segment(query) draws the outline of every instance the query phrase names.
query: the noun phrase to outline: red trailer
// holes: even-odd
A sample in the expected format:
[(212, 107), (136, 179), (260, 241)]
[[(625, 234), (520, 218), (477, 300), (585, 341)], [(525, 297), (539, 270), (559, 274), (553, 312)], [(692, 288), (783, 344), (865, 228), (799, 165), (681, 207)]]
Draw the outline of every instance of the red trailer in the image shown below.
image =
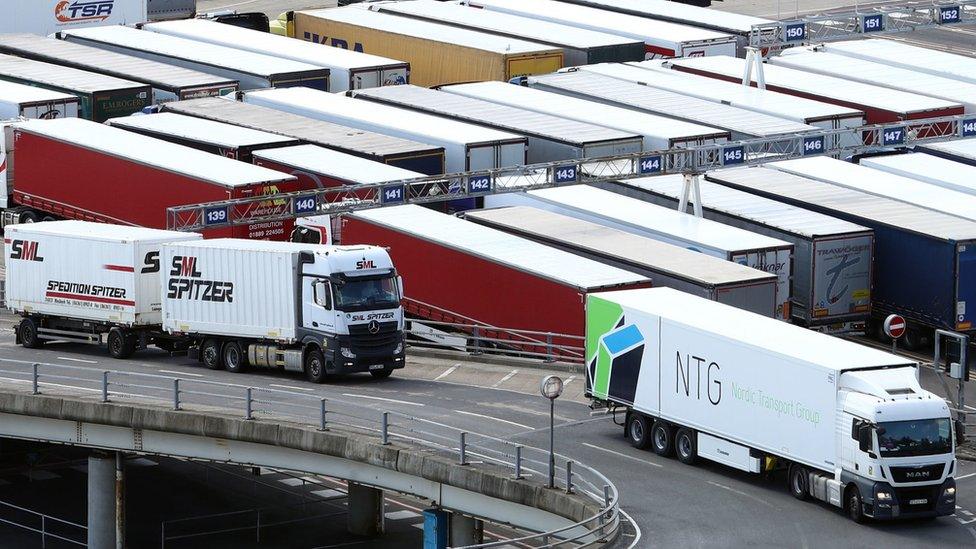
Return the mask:
[[(306, 188), (293, 176), (81, 119), (32, 120), (17, 125), (14, 130), (14, 174), (12, 201), (8, 200), (4, 219), (11, 222), (64, 218), (159, 228), (167, 228), (167, 207), (290, 192)], [(205, 236), (284, 240), (290, 235), (292, 222), (268, 222), (204, 231)], [(205, 214), (208, 221), (221, 223), (228, 214), (228, 210), (212, 209)], [(281, 201), (271, 198), (257, 210), (288, 208)]]
[[(343, 218), (343, 244), (368, 243), (387, 247), (404, 281), (407, 311), (416, 316), (496, 327), (499, 334), (507, 329), (528, 330), (583, 337), (584, 333), (584, 306), (586, 294), (597, 291), (650, 287), (649, 278), (500, 231), (414, 205), (360, 211)], [(554, 341), (579, 347), (581, 340), (556, 337)], [(545, 335), (535, 336), (545, 342)]]

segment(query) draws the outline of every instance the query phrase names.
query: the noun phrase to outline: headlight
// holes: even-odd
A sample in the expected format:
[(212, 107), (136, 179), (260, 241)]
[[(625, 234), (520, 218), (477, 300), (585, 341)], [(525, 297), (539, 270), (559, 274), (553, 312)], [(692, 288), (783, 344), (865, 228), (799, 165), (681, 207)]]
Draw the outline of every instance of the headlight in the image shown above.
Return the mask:
[(888, 492), (878, 492), (876, 495), (877, 499), (882, 500), (890, 500), (892, 495)]
[(945, 489), (945, 494), (951, 496), (955, 494), (956, 490), (955, 486), (950, 486)]
[(400, 354), (403, 350), (403, 343), (404, 342), (400, 341), (395, 348), (393, 352), (393, 354)]
[(340, 348), (340, 352), (343, 357), (350, 358), (355, 358), (356, 354), (350, 349), (345, 347)]

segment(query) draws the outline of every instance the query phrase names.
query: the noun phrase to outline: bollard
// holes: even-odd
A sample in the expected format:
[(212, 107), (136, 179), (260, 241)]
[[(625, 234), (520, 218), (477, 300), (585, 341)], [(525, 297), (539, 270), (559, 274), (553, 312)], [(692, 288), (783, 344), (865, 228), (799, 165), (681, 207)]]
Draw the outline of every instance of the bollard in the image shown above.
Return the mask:
[(572, 481), (573, 477), (572, 468), (573, 461), (567, 461), (566, 466), (566, 491), (569, 495), (573, 493), (573, 487)]
[(388, 424), (389, 412), (383, 412), (382, 417), (382, 433), (381, 431), (382, 439), (382, 445), (389, 445), (388, 432)]
[(459, 465), (466, 465), (466, 433), (461, 431), (460, 436), (459, 459)]
[(515, 463), (515, 479), (520, 480), (523, 478), (521, 473), (522, 461), (522, 445), (517, 445), (515, 449), (516, 450)]
[(180, 399), (179, 378), (174, 378), (173, 383), (173, 396), (174, 400), (173, 409), (177, 411), (180, 410)]
[(321, 397), (320, 402), (320, 421), (319, 430), (322, 431), (328, 430), (326, 428), (326, 399)]
[(103, 371), (102, 382), (102, 402), (105, 403), (109, 402), (108, 389), (108, 381), (109, 371)]
[(245, 411), (245, 415), (244, 419), (249, 420), (253, 419), (252, 414), (252, 390), (251, 386), (246, 388)]
[(32, 394), (36, 395), (39, 394), (39, 371), (38, 373), (39, 363), (33, 363), (32, 368)]

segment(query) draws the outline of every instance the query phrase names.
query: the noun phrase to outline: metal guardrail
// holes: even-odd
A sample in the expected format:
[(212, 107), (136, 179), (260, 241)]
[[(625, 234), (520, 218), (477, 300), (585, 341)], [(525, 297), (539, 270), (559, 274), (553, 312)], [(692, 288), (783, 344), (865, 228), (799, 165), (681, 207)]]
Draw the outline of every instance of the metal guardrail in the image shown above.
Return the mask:
[[(189, 407), (237, 411), (246, 420), (264, 419), (269, 420), (284, 419), (321, 430), (336, 426), (376, 438), (384, 445), (397, 441), (409, 446), (418, 445), (456, 460), (459, 465), (484, 463), (510, 470), (514, 479), (523, 480), (528, 476), (543, 478), (548, 475), (549, 451), (485, 434), (472, 432), (433, 420), (394, 411), (377, 411), (349, 399), (326, 397), (300, 392), (188, 378), (0, 358), (0, 363), (14, 365), (0, 370), (0, 383), (21, 383), (33, 393), (72, 396), (82, 393), (106, 402), (141, 402), (165, 406), (178, 411)], [(614, 537), (620, 525), (619, 494), (614, 484), (600, 472), (567, 456), (556, 454), (556, 489), (579, 494), (596, 502), (601, 510), (594, 515), (559, 530), (532, 533), (520, 538), (469, 546), (463, 549), (496, 547), (510, 543), (532, 542), (536, 548), (585, 547)]]
[[(0, 501), (0, 511), (5, 511), (27, 515), (33, 518), (35, 522), (33, 526), (0, 516), (0, 523), (37, 533), (41, 536), (41, 548), (46, 547), (49, 538), (81, 547), (87, 547), (87, 541), (79, 541), (68, 536), (68, 532), (80, 533), (82, 539), (87, 540), (87, 527), (76, 523), (41, 513), (5, 502)], [(63, 531), (64, 535), (52, 531), (52, 529), (59, 529)]]

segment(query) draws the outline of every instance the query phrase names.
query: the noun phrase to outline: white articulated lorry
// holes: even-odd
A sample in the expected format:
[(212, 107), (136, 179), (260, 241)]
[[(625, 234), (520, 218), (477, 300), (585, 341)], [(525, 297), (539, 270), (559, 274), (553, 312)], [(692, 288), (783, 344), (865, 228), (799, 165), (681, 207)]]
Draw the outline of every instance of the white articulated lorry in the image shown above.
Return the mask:
[(313, 382), (323, 382), (328, 375), (369, 371), (374, 377), (385, 377), (404, 365), (403, 320), (401, 282), (385, 249), (373, 246), (335, 246), (235, 239), (200, 240), (201, 235), (78, 221), (59, 221), (8, 226), (5, 232), (8, 306), (23, 318), (17, 330), (17, 342), (34, 349), (51, 340), (99, 344), (106, 340), (111, 356), (123, 359), (151, 345), (170, 351), (187, 351), (209, 368), (240, 372), (249, 366), (278, 368), (303, 373)]
[(916, 364), (905, 358), (804, 329), (669, 288), (656, 288), (590, 294), (586, 306), (586, 392), (595, 402), (626, 411), (625, 434), (636, 448), (651, 447), (659, 456), (673, 455), (688, 465), (701, 458), (755, 474), (785, 468), (790, 492), (799, 499), (815, 498), (844, 509), (855, 521), (949, 515), (955, 513), (955, 480), (954, 433), (947, 402), (919, 386)]

